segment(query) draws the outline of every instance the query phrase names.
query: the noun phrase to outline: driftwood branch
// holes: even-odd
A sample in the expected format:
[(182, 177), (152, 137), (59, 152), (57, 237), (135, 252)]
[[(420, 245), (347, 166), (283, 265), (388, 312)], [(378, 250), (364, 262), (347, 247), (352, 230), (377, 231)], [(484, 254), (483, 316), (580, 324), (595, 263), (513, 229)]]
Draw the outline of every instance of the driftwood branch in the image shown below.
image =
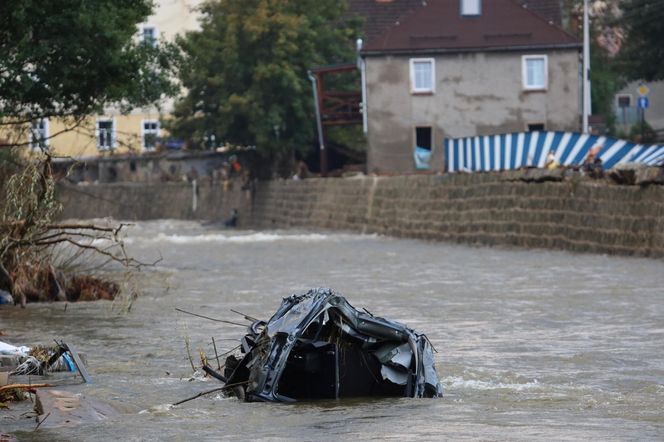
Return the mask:
[(43, 383), (39, 383), (37, 384), (11, 384), (0, 387), (0, 392), (13, 389), (30, 389), (35, 388), (52, 387), (52, 385), (51, 384)]
[(237, 314), (242, 316), (247, 320), (254, 322), (258, 322), (260, 320), (256, 318), (243, 313), (233, 309), (230, 309), (230, 311)]
[(175, 308), (175, 310), (183, 313), (198, 317), (216, 322), (224, 323), (234, 325), (245, 327), (249, 326), (247, 325), (249, 324), (244, 324), (213, 318), (207, 316), (194, 313), (183, 310), (179, 308)]
[(177, 402), (172, 404), (174, 407), (181, 404), (195, 399), (215, 392), (222, 391), (246, 384), (248, 383), (248, 381), (245, 381), (232, 384), (228, 384), (224, 386), (201, 392), (193, 396)]

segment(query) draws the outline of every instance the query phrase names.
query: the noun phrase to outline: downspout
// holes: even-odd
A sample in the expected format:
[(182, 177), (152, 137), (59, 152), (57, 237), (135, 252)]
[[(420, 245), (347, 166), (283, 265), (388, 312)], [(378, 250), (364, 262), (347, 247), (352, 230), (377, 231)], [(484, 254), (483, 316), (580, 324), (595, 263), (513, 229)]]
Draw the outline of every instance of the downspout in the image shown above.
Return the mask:
[(318, 92), (317, 81), (316, 77), (312, 74), (311, 70), (307, 70), (307, 74), (312, 84), (315, 108), (316, 119), (318, 135), (320, 149), (321, 151), (325, 150), (324, 142), (323, 137), (322, 124), (320, 112)]
[(197, 211), (198, 199), (198, 191), (197, 180), (195, 179), (193, 180), (192, 181), (192, 212), (196, 212)]
[(358, 38), (356, 43), (357, 55), (357, 64), (361, 74), (361, 80), (362, 108), (363, 131), (366, 135), (368, 131), (367, 87), (366, 82), (366, 64), (364, 59), (361, 55), (361, 51), (363, 46), (363, 40)]

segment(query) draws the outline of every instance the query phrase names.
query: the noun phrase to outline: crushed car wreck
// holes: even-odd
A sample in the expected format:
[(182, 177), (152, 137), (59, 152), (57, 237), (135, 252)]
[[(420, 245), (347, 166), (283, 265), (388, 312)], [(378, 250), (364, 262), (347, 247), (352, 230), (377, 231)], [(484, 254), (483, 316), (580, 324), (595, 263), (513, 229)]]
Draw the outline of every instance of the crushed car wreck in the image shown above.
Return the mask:
[(399, 323), (374, 316), (367, 311), (361, 312), (352, 307), (342, 295), (326, 288), (319, 288), (285, 298), (277, 311), (269, 321), (255, 321), (249, 328), (249, 333), (243, 337), (240, 357), (232, 355), (226, 359), (224, 374), (214, 373), (225, 382), (231, 393), (248, 401), (289, 402), (300, 400), (377, 396), (404, 397), (441, 397), (442, 390), (434, 364), (433, 349), (425, 335), (418, 333)]

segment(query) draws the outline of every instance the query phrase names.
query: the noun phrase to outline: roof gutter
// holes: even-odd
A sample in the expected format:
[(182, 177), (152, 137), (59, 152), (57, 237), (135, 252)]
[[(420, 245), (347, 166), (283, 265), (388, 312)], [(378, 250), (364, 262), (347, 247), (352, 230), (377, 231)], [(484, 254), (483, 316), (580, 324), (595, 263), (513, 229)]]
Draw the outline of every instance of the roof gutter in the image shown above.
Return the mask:
[(582, 50), (582, 43), (562, 43), (564, 44), (544, 45), (531, 45), (484, 47), (456, 48), (437, 48), (415, 49), (409, 48), (389, 50), (365, 50), (361, 52), (361, 56), (405, 55), (438, 54), (452, 54), (465, 53), (488, 52), (514, 52), (528, 50), (548, 50), (571, 49)]

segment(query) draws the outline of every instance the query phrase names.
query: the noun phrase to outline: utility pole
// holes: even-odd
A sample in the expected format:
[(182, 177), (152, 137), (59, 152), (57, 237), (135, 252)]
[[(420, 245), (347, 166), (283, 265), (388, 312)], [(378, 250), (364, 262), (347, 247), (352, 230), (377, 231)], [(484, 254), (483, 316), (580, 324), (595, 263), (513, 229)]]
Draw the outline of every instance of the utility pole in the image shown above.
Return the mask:
[(584, 0), (583, 11), (583, 75), (582, 85), (583, 83), (582, 128), (582, 132), (586, 135), (589, 131), (588, 118), (591, 112), (590, 69), (590, 42), (589, 33), (588, 0)]

